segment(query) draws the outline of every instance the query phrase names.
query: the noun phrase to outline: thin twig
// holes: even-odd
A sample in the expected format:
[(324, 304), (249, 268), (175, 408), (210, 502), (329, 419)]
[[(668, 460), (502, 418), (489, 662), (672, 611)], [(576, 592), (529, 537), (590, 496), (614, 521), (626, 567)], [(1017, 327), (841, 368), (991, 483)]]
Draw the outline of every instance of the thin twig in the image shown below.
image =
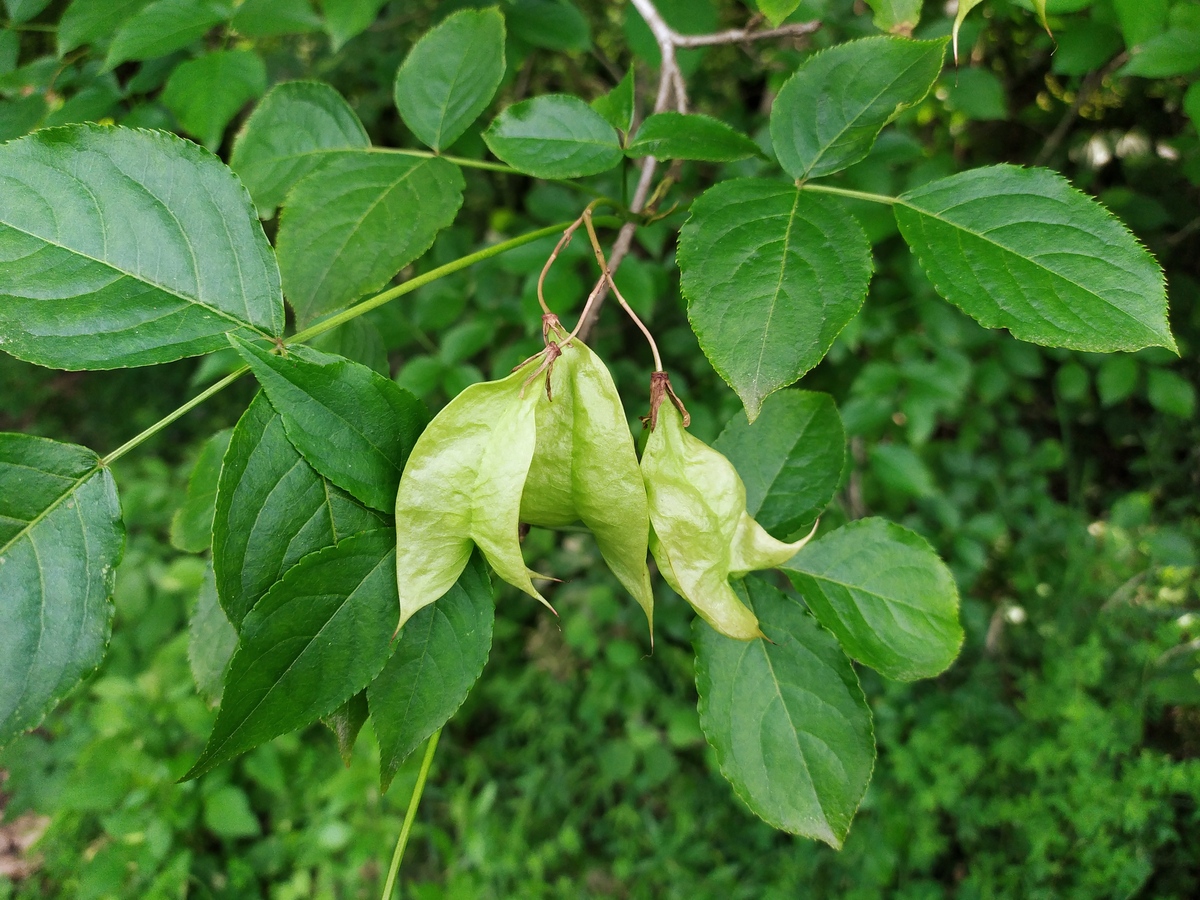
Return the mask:
[(796, 37), (810, 35), (821, 27), (820, 20), (791, 24), (772, 29), (756, 30), (747, 28), (730, 30), (702, 35), (687, 35), (674, 33), (674, 43), (677, 48), (690, 48), (746, 42), (785, 37)]

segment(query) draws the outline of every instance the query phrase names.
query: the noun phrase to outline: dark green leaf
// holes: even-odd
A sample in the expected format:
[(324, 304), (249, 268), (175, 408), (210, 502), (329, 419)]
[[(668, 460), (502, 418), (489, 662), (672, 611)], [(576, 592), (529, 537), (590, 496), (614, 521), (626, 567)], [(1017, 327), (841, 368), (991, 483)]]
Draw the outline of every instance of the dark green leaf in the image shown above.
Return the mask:
[(746, 490), (746, 511), (774, 536), (782, 540), (793, 540), (806, 534), (836, 492), (845, 460), (846, 438), (836, 405), (828, 394), (800, 391), (783, 391), (772, 396), (763, 405), (761, 413), (752, 426), (741, 412), (730, 421), (713, 446), (732, 462), (743, 480)]
[(762, 580), (751, 577), (739, 593), (752, 608), (770, 642), (760, 638), (745, 642), (724, 637), (698, 618), (693, 626), (701, 725), (718, 758), (722, 773), (753, 812), (778, 829), (818, 839), (840, 849), (871, 777), (875, 751), (870, 712), (852, 666), (834, 639), (796, 602)]
[(387, 0), (320, 0), (325, 16), (325, 27), (331, 38), (332, 48), (336, 53), (345, 43), (367, 29), (376, 19)]
[(504, 18), (495, 7), (484, 10), (463, 10), (450, 16), (434, 29), (423, 36), (411, 50), (397, 73), (394, 91), (395, 103), (404, 122), (423, 143), (438, 151), (452, 145), (489, 104), (505, 73), (504, 38)]
[(723, 182), (705, 192), (693, 203), (691, 217), (681, 232), (678, 258), (691, 324), (712, 365), (741, 397), (751, 422), (757, 415), (763, 399), (772, 392), (793, 382), (821, 360), (840, 331), (861, 306), (872, 271), (870, 246), (854, 216), (828, 197), (800, 191), (794, 186), (770, 180), (743, 179)]
[(290, 348), (287, 356), (278, 356), (234, 337), (235, 345), (258, 379), (272, 405), (280, 414), (289, 440), (313, 468), (372, 508), (392, 511), (403, 465), (428, 418), (423, 404), (397, 384), (362, 365), (300, 346)]
[(9, 141), (27, 134), (39, 126), (47, 115), (48, 107), (44, 95), (35, 93), (28, 96), (10, 100), (0, 100), (0, 142)]
[(452, 223), (462, 202), (464, 182), (459, 168), (444, 160), (385, 153), (356, 152), (339, 155), (297, 184), (287, 197), (276, 240), (285, 294), (302, 323), (343, 307), (366, 294), (383, 288), (402, 267), (422, 255), (432, 244), (437, 232)]
[(967, 171), (927, 184), (901, 196), (893, 209), (902, 233), (939, 293), (987, 327), (1006, 327), (1016, 338), (1046, 345), (1101, 352), (1159, 346), (1176, 349), (1167, 321), (1167, 305), (1162, 272), (1153, 258), (1109, 211), (1072, 187), (1063, 177), (1049, 170), (1001, 165)]
[(198, 692), (213, 706), (220, 701), (223, 682), (231, 658), (237, 646), (238, 635), (219, 603), (213, 568), (211, 562), (207, 568), (189, 624), (188, 661)]
[(267, 77), (265, 64), (255, 52), (247, 50), (215, 51), (184, 63), (174, 70), (161, 96), (162, 103), (174, 113), (183, 129), (200, 140), (208, 149), (215, 150), (220, 145), (227, 125), (246, 103), (262, 95), (266, 91)]
[(176, 511), (172, 519), (170, 537), (172, 545), (181, 550), (194, 553), (203, 552), (211, 546), (212, 528), (216, 496), (222, 464), (232, 433), (232, 429), (225, 429), (215, 434), (204, 444), (190, 477), (183, 505)]
[(757, 145), (749, 138), (718, 119), (698, 114), (683, 114), (676, 112), (664, 112), (650, 116), (640, 127), (626, 151), (626, 155), (633, 157), (652, 156), (660, 160), (681, 159), (717, 162), (727, 162), (762, 154)]
[(122, 99), (120, 90), (114, 79), (110, 82), (98, 79), (97, 81), (77, 93), (64, 102), (62, 106), (50, 113), (42, 123), (43, 127), (64, 125), (85, 122), (95, 122), (112, 114)]
[(321, 28), (321, 20), (314, 10), (310, 0), (246, 0), (237, 9), (231, 25), (239, 34), (249, 37), (271, 37), (289, 34), (301, 34), (311, 32)]
[(503, 111), (484, 134), (485, 142), (496, 156), (516, 169), (539, 178), (565, 179), (597, 174), (617, 166), (623, 157), (615, 129), (580, 99), (571, 95), (551, 94), (518, 103)]
[(507, 8), (506, 15), (510, 31), (513, 36), (533, 46), (564, 53), (574, 52), (578, 53), (587, 52), (592, 44), (587, 18), (568, 0), (514, 0)]
[(111, 35), (130, 18), (148, 4), (150, 0), (73, 0), (60, 19), (57, 35), (58, 53), (63, 55), (79, 46), (101, 40)]
[(165, 133), (82, 125), (44, 130), (0, 147), (0, 280), (0, 350), (42, 365), (71, 369), (102, 369), (164, 362), (227, 347), (226, 332), (275, 336), (283, 332), (284, 314), (276, 261), (243, 187), (218, 159), (195, 145)]
[(866, 0), (874, 13), (873, 24), (882, 31), (903, 35), (911, 35), (920, 19), (922, 0)]
[(213, 534), (213, 558), (218, 592), (223, 609), (236, 627), (264, 593), (304, 556), (357, 533), (378, 528), (385, 524), (382, 518), (327, 481), (308, 465), (288, 440), (281, 418), (261, 392), (238, 422), (225, 455), (217, 496)]
[(847, 654), (888, 677), (905, 681), (934, 676), (947, 668), (957, 655), (964, 636), (958, 620), (958, 593), (952, 574), (924, 538), (900, 526), (875, 517), (854, 521), (810, 543), (783, 567), (820, 622), (837, 636)]
[(916, 41), (896, 37), (878, 36), (839, 44), (808, 59), (780, 91), (772, 107), (770, 129), (775, 152), (784, 170), (795, 179), (816, 178), (842, 169), (866, 157), (882, 128), (903, 110), (919, 102), (929, 91), (941, 70), (946, 40)]
[(202, 37), (212, 28), (228, 18), (232, 12), (229, 5), (219, 0), (154, 0), (131, 17), (118, 29), (108, 50), (105, 67), (111, 69), (126, 61), (150, 59), (163, 56), (188, 46)]
[(369, 715), (369, 710), (366, 690), (357, 693), (332, 713), (321, 719), (333, 732), (337, 741), (339, 752), (344, 764), (348, 767), (351, 762), (353, 748), (359, 734)]
[(238, 648), (231, 661), (216, 722), (205, 749), (183, 780), (191, 779), (268, 740), (329, 714), (368, 685), (386, 663), (397, 620), (398, 600), (395, 572), (395, 532), (387, 528), (350, 537), (337, 545), (307, 556), (267, 593), (242, 622)]
[(616, 129), (627, 134), (632, 130), (635, 111), (635, 68), (631, 65), (629, 70), (619, 84), (606, 94), (596, 98), (591, 103), (591, 107)]
[(402, 628), (393, 655), (367, 691), (373, 722), (380, 746), (381, 786), (385, 793), (401, 763), (457, 711), (481, 673), (490, 651), (495, 607), (486, 568), (477, 552), (455, 585), (435, 603), (417, 612)]
[(109, 636), (113, 611), (111, 595), (125, 537), (114, 480), (97, 455), (85, 448), (22, 434), (0, 434), (0, 745), (37, 724), (54, 705), (100, 663)]
[(263, 218), (271, 218), (293, 185), (342, 151), (364, 149), (371, 143), (358, 117), (336, 90), (324, 83), (296, 81), (278, 85), (268, 93), (247, 120), (235, 139), (230, 165), (246, 186)]

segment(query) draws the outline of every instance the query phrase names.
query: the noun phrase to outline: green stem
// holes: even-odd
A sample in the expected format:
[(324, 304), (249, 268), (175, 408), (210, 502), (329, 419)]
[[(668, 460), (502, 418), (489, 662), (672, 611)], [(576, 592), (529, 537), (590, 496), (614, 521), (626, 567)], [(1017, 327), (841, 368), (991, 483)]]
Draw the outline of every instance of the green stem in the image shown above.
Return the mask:
[(810, 191), (830, 194), (877, 203), (888, 205), (893, 205), (899, 202), (898, 198), (885, 195), (840, 188), (821, 184), (805, 183), (800, 185), (800, 189)]
[(249, 371), (249, 367), (244, 366), (217, 382), (195, 397), (185, 403), (109, 454), (101, 460), (101, 464), (107, 466), (138, 446), (181, 417), (239, 379), (244, 374)]
[(371, 152), (388, 153), (425, 158), (440, 158), (459, 166), (497, 172), (521, 175), (522, 173), (506, 164), (434, 153), (435, 152), (409, 148), (395, 148), (371, 147)]
[(390, 900), (396, 883), (401, 861), (405, 851), (409, 836), (424, 789), (442, 729), (439, 728), (429, 739), (424, 757), (396, 846), (382, 894), (382, 900)]
[[(496, 244), (424, 273), (311, 326), (288, 339), (287, 344), (304, 343), (369, 311), (434, 281), (509, 250), (551, 235), (559, 234), (573, 223), (563, 222)], [(611, 224), (606, 216), (603, 224)]]

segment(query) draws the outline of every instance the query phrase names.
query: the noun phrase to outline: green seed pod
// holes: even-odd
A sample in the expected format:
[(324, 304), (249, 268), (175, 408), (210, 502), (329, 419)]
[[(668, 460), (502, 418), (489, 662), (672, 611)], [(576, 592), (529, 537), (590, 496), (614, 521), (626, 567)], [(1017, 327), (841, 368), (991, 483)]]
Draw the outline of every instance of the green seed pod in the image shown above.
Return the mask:
[(521, 496), (535, 448), (537, 403), (546, 397), (540, 383), (524, 386), (537, 370), (541, 355), (502, 380), (472, 385), (459, 394), (435, 417), (417, 441), (404, 468), (396, 500), (397, 566), (401, 626), (417, 611), (440, 598), (455, 583), (469, 560), (473, 543), (479, 547), (499, 577), (542, 602), (547, 603), (533, 585), (522, 556), (518, 533)]
[(728, 580), (754, 570), (775, 567), (787, 561), (807, 542), (808, 536), (792, 544), (773, 539), (746, 511), (745, 485), (728, 459), (687, 432), (680, 412), (670, 403), (662, 403), (645, 447), (641, 465), (647, 493), (652, 527), (650, 549), (666, 582), (695, 608), (696, 612), (717, 631), (733, 639), (748, 640), (762, 636), (755, 614), (739, 600)]
[(537, 444), (521, 501), (521, 522), (554, 529), (580, 521), (591, 530), (607, 565), (644, 610), (652, 629), (653, 599), (647, 564), (649, 519), (646, 494), (626, 416), (611, 375), (601, 360), (577, 338), (564, 347), (552, 370), (549, 396), (540, 390), (536, 410)]

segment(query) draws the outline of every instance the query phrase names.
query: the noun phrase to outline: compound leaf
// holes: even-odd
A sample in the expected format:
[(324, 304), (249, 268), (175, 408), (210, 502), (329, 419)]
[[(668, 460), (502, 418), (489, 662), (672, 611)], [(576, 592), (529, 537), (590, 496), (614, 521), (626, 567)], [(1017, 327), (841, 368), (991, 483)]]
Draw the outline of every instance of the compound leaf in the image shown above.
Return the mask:
[(272, 738), (326, 716), (368, 685), (387, 661), (398, 603), (395, 575), (395, 533), (389, 528), (353, 536), (332, 547), (307, 556), (267, 593), (241, 623), (238, 649), (232, 658), (224, 686), (221, 706), (207, 745), (183, 780), (198, 777), (221, 763)]
[(722, 635), (697, 618), (694, 628), (701, 727), (717, 754), (722, 773), (754, 813), (776, 828), (823, 841), (839, 849), (870, 780), (875, 754), (871, 715), (853, 668), (835, 640), (798, 603), (765, 582), (751, 576), (740, 593), (753, 610), (769, 640), (737, 641)]
[(494, 615), (494, 600), (485, 565), (477, 552), (454, 586), (435, 603), (423, 608), (407, 621), (401, 631), (393, 654), (366, 693), (380, 749), (381, 788), (385, 793), (398, 769), (405, 759), (456, 712), (479, 677), (490, 653)]
[(289, 441), (281, 418), (263, 393), (258, 394), (234, 429), (223, 463), (216, 500), (212, 550), (216, 582), (221, 605), (236, 628), (265, 592), (303, 557), (357, 533), (382, 527), (384, 518), (360, 505), (356, 500), (315, 472)]
[(1067, 180), (1051, 170), (999, 165), (962, 172), (902, 194), (894, 208), (899, 229), (940, 294), (987, 327), (1005, 327), (1017, 338), (1041, 344), (1088, 351), (1128, 351), (1156, 345), (1176, 350), (1167, 319), (1167, 303), (1162, 272), (1154, 259), (1106, 209), (1071, 186)]
[(124, 530), (114, 480), (97, 455), (85, 448), (22, 434), (0, 434), (0, 745), (37, 724), (54, 705), (100, 663), (109, 637), (113, 612), (111, 596), (124, 541)]
[(404, 463), (429, 417), (421, 401), (389, 379), (361, 364), (300, 346), (290, 348), (286, 357), (276, 355), (234, 337), (235, 345), (258, 379), (274, 409), (280, 413), (289, 440), (313, 468), (371, 508), (392, 510)]
[(358, 117), (338, 92), (328, 85), (320, 82), (296, 81), (279, 84), (271, 90), (248, 118), (235, 140), (229, 164), (246, 186), (263, 218), (271, 218), (293, 185), (342, 151), (366, 149), (370, 141)]
[(833, 399), (825, 393), (789, 390), (774, 394), (764, 402), (760, 416), (751, 425), (741, 412), (729, 422), (713, 446), (734, 464), (746, 487), (746, 510), (769, 532), (781, 540), (790, 540), (808, 532), (837, 489), (845, 460), (846, 438), (841, 419)]
[(504, 18), (496, 7), (482, 10), (463, 10), (448, 17), (416, 43), (397, 72), (394, 91), (396, 105), (404, 122), (423, 143), (438, 151), (452, 145), (489, 104), (504, 75), (505, 67), (504, 44), (505, 39)]
[(821, 624), (833, 632), (849, 655), (887, 677), (905, 681), (934, 676), (947, 668), (956, 656), (964, 638), (958, 619), (958, 593), (952, 574), (925, 539), (903, 527), (877, 518), (856, 520), (808, 544), (783, 567)]
[(784, 170), (795, 179), (813, 178), (836, 172), (866, 157), (883, 127), (903, 110), (919, 102), (928, 93), (941, 70), (946, 40), (919, 41), (887, 36), (877, 36), (844, 43), (814, 55), (800, 67), (779, 92), (771, 109), (770, 130), (775, 152)]
[(623, 156), (616, 131), (602, 116), (576, 96), (550, 94), (520, 102), (504, 110), (484, 133), (484, 140), (497, 157), (520, 171), (539, 178), (566, 179), (598, 174), (618, 165)]
[(102, 369), (158, 363), (209, 352), (227, 346), (226, 332), (273, 337), (282, 334), (284, 314), (277, 263), (243, 187), (217, 157), (171, 134), (112, 127), (78, 125), (44, 130), (0, 147), (0, 300), (0, 349), (40, 365), (70, 369)]
[(691, 216), (681, 233), (678, 257), (689, 318), (702, 348), (717, 371), (743, 399), (750, 422), (756, 417), (764, 397), (797, 379), (821, 360), (842, 328), (857, 313), (865, 295), (872, 268), (870, 245), (854, 217), (830, 197), (803, 192), (793, 185), (762, 179), (743, 179), (721, 182), (694, 201)]

